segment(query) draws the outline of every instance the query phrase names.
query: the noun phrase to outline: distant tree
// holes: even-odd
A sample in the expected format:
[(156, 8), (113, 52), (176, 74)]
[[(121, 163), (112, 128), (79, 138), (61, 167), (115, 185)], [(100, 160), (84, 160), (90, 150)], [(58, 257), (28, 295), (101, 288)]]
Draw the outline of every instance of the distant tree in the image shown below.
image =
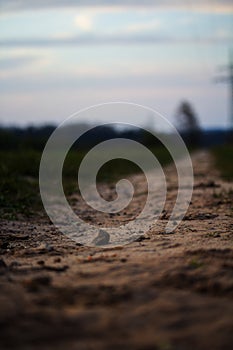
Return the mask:
[(190, 146), (197, 146), (200, 144), (201, 130), (198, 118), (191, 104), (187, 101), (182, 101), (179, 106), (176, 113), (176, 117), (178, 126), (178, 128), (184, 139), (186, 143)]

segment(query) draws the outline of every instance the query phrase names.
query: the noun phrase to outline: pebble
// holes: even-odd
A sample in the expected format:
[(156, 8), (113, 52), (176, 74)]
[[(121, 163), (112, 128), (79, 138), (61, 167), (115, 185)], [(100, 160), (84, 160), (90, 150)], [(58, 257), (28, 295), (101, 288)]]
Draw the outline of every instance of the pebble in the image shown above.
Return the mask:
[(36, 262), (38, 263), (36, 264), (40, 265), (44, 265), (45, 264), (44, 260), (40, 260)]

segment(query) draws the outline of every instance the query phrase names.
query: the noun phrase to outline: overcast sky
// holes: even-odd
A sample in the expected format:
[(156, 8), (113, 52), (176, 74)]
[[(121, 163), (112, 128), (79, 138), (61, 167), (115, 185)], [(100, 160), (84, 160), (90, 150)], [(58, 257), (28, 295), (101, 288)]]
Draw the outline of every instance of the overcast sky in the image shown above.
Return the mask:
[(91, 1), (15, 0), (0, 1), (0, 124), (21, 125), (29, 124), (58, 123), (80, 109), (95, 104), (112, 101), (124, 101), (142, 104), (155, 109), (173, 121), (176, 108), (183, 99), (188, 100), (193, 104), (203, 127), (227, 126), (229, 102), (229, 93), (227, 84), (214, 82), (217, 75), (225, 75), (224, 67), (228, 62), (229, 47), (233, 47), (233, 1), (202, 0), (118, 1)]

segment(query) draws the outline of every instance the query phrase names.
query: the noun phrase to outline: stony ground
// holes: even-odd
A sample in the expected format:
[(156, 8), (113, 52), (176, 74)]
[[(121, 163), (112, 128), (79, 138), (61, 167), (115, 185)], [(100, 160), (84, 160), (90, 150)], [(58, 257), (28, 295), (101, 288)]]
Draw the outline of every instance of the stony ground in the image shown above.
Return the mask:
[[(208, 153), (203, 152), (193, 155), (195, 178), (194, 192), (190, 207), (183, 221), (173, 234), (165, 234), (163, 228), (168, 216), (169, 209), (176, 196), (176, 187), (174, 183), (174, 169), (168, 167), (168, 201), (157, 226), (135, 242), (125, 246), (107, 249), (81, 246), (60, 234), (46, 218), (41, 218), (6, 222), (1, 219), (0, 249), (0, 349), (36, 350), (53, 349), (102, 349), (155, 349), (166, 350), (233, 349), (233, 302), (233, 184), (223, 182), (214, 168), (213, 161)], [(129, 213), (124, 213), (116, 219), (123, 222)], [(143, 195), (139, 195), (135, 203), (143, 201)]]

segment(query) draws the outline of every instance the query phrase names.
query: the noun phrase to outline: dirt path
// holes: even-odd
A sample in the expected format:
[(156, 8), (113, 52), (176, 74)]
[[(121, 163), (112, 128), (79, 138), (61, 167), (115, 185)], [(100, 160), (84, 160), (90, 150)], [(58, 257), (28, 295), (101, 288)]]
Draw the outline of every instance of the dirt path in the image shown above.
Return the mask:
[[(192, 202), (184, 220), (173, 234), (164, 234), (163, 228), (176, 193), (176, 187), (172, 168), (167, 168), (169, 189), (168, 200), (165, 210), (157, 226), (138, 241), (122, 247), (108, 249), (92, 248), (80, 246), (57, 232), (55, 228), (46, 220), (30, 221), (1, 222), (0, 267), (0, 349), (42, 350), (81, 349), (157, 349), (164, 350), (229, 349), (233, 348), (233, 276), (232, 272), (233, 244), (233, 184), (223, 182), (214, 168), (212, 160), (208, 153), (203, 152), (193, 155), (195, 184)], [(135, 216), (138, 201), (143, 201), (143, 194), (130, 209)], [(123, 214), (116, 219), (123, 220), (129, 213)]]

